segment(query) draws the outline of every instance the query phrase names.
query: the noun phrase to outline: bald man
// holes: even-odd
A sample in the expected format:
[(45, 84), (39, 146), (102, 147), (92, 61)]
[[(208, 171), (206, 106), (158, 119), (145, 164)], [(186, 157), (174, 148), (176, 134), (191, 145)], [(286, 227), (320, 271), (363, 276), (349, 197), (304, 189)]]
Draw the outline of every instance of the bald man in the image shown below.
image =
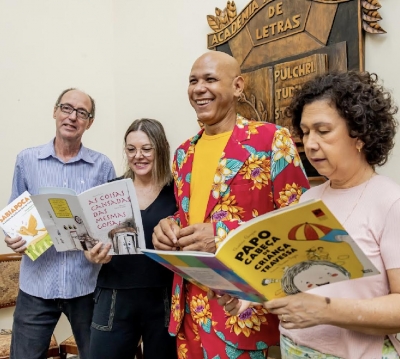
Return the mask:
[[(197, 119), (204, 125), (199, 133), (182, 144), (176, 151), (173, 164), (175, 192), (179, 208), (174, 218), (163, 219), (154, 230), (153, 241), (155, 248), (168, 251), (178, 246), (181, 250), (194, 250), (214, 253), (227, 234), (245, 221), (275, 209), (297, 203), (301, 193), (309, 187), (299, 156), (287, 129), (268, 123), (250, 121), (237, 114), (237, 102), (245, 87), (239, 65), (234, 58), (223, 52), (206, 52), (195, 61), (190, 73), (188, 90), (189, 100), (197, 115)], [(186, 359), (215, 358), (265, 358), (269, 347), (279, 343), (278, 319), (260, 306), (251, 306), (237, 316), (227, 312), (214, 300), (208, 300), (206, 292), (176, 275), (174, 279), (171, 315), (169, 328), (171, 335), (177, 335), (178, 353), (182, 353)]]

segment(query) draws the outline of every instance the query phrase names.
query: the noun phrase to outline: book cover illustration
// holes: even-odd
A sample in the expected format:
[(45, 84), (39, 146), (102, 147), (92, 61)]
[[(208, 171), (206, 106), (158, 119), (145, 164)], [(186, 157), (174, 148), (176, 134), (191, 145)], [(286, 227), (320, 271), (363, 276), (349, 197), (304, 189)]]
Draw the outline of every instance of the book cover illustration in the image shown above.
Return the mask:
[(26, 248), (25, 252), (31, 260), (35, 260), (49, 248), (53, 245), (51, 238), (35, 206), (31, 199), (29, 192), (25, 191), (1, 211), (0, 212), (0, 227), (12, 238), (20, 236), (26, 241)]
[(230, 233), (214, 254), (197, 252), (171, 251), (146, 251), (146, 254), (190, 281), (203, 287), (211, 288), (218, 292), (225, 292), (240, 298), (261, 301), (298, 293), (340, 281), (378, 274), (379, 272), (321, 200), (313, 200), (271, 212), (248, 221)]
[(49, 232), (57, 251), (80, 250), (89, 250), (101, 241), (105, 244), (110, 243), (111, 247), (109, 254), (113, 255), (134, 254), (140, 254), (145, 245), (142, 221), (134, 187), (131, 179), (118, 180), (92, 188), (78, 195), (68, 194), (62, 188), (59, 193), (43, 193), (31, 197), (42, 217), (45, 225)]

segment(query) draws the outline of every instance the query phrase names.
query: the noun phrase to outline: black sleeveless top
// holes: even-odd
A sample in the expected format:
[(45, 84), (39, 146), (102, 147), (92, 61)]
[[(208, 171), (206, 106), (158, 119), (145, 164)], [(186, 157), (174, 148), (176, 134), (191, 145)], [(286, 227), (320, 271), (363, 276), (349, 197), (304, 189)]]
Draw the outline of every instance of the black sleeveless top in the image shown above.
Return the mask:
[[(135, 255), (115, 255), (109, 263), (103, 264), (98, 277), (97, 286), (110, 289), (125, 289), (155, 287), (167, 287), (172, 286), (173, 272), (154, 261), (143, 254)], [(152, 242), (152, 236), (153, 230), (160, 220), (174, 214), (177, 208), (173, 190), (173, 185), (172, 183), (163, 187), (157, 198), (145, 210), (141, 210), (142, 221), (144, 229), (144, 233), (147, 249), (154, 249)]]

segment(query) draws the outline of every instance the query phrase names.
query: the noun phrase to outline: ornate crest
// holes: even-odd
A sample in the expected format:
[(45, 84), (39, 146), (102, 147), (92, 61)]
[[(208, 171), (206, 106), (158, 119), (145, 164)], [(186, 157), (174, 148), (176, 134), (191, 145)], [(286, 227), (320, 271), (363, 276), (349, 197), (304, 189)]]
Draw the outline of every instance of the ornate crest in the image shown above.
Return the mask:
[[(363, 28), (366, 32), (377, 34), (387, 33), (378, 23), (382, 18), (377, 10), (381, 9), (381, 6), (378, 0), (357, 0), (361, 1)], [(225, 28), (236, 20), (237, 16), (237, 9), (234, 1), (227, 1), (226, 7), (222, 9), (215, 7), (215, 15), (207, 15), (207, 20), (210, 28), (216, 32)], [(327, 4), (337, 4), (352, 1), (354, 0), (306, 0)], [(264, 3), (271, 2), (271, 1), (264, 1)]]
[[(207, 15), (207, 21), (213, 32), (207, 35), (207, 48), (229, 53), (239, 61), (245, 82), (245, 90), (239, 101), (239, 113), (245, 117), (261, 121), (267, 121), (291, 128), (290, 122), (285, 116), (285, 109), (291, 101), (294, 91), (311, 78), (323, 73), (335, 71), (343, 72), (352, 69), (364, 70), (364, 31), (375, 34), (382, 34), (386, 31), (377, 23), (382, 19), (378, 11), (381, 6), (377, 0), (251, 0), (240, 13), (234, 1), (227, 1), (225, 9), (215, 8), (215, 15)], [(303, 150), (299, 143), (299, 151)]]

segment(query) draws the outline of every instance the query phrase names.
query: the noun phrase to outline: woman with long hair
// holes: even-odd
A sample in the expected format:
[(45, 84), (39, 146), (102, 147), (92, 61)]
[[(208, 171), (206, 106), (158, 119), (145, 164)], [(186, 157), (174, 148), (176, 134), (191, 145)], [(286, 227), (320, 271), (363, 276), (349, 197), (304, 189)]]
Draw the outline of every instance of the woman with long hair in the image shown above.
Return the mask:
[[(141, 338), (143, 342), (144, 358), (171, 359), (176, 358), (176, 347), (175, 338), (170, 336), (167, 331), (169, 317), (172, 280), (172, 272), (142, 254), (107, 256), (109, 246), (102, 247), (100, 243), (88, 252), (89, 259), (98, 263), (104, 263), (100, 271), (94, 296), (95, 304), (91, 331), (90, 359), (119, 359), (132, 357)], [(152, 239), (153, 228), (158, 224), (159, 220), (173, 214), (176, 210), (170, 166), (170, 148), (162, 125), (159, 121), (151, 119), (140, 119), (134, 121), (127, 130), (124, 137), (124, 143), (127, 165), (127, 169), (124, 175), (116, 179), (128, 178), (132, 179), (139, 203), (147, 248), (153, 248)]]

